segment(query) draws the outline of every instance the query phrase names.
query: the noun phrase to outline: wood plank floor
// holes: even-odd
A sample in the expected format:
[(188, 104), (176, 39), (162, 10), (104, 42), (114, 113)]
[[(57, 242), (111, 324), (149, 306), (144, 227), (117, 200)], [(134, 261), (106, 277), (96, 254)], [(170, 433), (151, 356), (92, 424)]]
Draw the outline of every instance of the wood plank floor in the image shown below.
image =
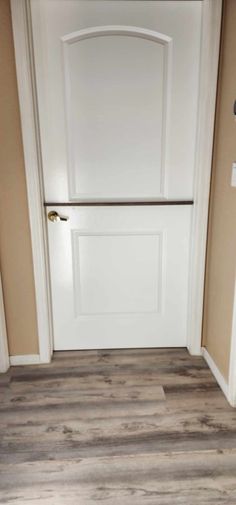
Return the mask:
[(0, 503), (20, 505), (91, 505), (97, 503), (101, 505), (176, 505), (236, 504), (236, 411), (228, 405), (206, 364), (201, 357), (190, 357), (186, 350), (180, 349), (146, 350), (56, 352), (50, 365), (11, 368), (8, 373), (0, 377)]

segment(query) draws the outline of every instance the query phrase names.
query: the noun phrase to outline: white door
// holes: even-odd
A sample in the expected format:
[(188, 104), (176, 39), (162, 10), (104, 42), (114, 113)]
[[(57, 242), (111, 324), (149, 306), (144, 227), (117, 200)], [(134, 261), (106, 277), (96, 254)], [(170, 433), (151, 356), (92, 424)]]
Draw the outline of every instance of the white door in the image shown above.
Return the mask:
[(185, 346), (188, 292), (188, 267), (193, 190), (201, 28), (202, 1), (31, 0), (33, 36), (46, 210), (55, 211), (68, 220), (48, 221), (49, 248), (55, 349)]

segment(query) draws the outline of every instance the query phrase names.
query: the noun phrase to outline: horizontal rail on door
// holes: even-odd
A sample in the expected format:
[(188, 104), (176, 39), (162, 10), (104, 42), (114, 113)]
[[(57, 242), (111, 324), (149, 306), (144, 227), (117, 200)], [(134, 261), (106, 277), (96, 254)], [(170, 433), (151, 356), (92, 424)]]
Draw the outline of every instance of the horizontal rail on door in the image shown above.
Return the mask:
[(86, 206), (160, 206), (193, 205), (195, 201), (191, 200), (171, 200), (167, 201), (122, 201), (113, 202), (115, 201), (110, 202), (106, 201), (84, 202), (61, 202), (63, 203), (55, 202), (45, 202), (44, 205), (46, 207), (51, 207), (60, 206), (58, 207), (67, 206), (74, 206), (72, 207), (79, 206), (83, 207)]

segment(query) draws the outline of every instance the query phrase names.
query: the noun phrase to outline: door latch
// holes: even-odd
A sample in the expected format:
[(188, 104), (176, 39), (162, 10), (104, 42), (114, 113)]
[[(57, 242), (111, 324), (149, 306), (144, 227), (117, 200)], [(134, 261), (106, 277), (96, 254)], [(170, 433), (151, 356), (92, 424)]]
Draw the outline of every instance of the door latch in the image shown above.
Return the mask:
[(66, 221), (70, 220), (68, 216), (63, 216), (59, 214), (55, 211), (50, 211), (48, 214), (48, 219), (53, 222)]

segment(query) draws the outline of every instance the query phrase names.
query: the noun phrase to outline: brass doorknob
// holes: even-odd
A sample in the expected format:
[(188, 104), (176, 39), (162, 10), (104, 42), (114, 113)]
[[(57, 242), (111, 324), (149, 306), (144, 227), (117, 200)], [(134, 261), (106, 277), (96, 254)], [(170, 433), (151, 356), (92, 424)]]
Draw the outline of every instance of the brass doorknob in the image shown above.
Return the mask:
[(63, 216), (59, 214), (55, 211), (50, 211), (48, 214), (48, 219), (53, 222), (64, 221), (68, 221), (69, 217), (65, 216)]

